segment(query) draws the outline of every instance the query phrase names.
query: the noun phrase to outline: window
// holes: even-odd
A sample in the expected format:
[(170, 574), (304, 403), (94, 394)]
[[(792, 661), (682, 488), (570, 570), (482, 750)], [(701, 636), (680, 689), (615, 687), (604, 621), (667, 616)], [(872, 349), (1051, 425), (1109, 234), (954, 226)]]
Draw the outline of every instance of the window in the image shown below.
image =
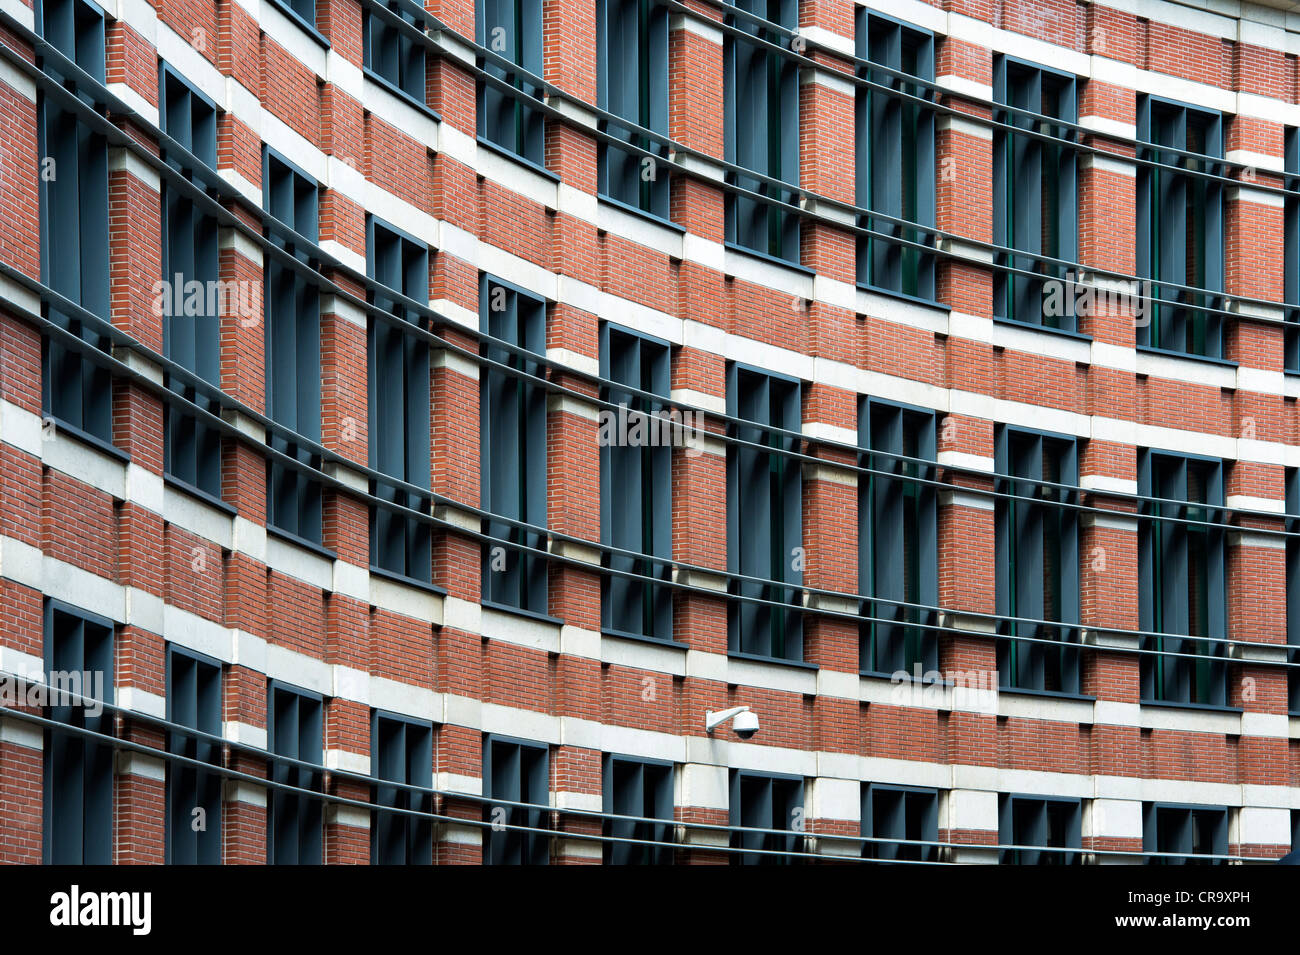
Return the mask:
[[(1046, 140), (1000, 128), (994, 130), (994, 170), (993, 175), (994, 245), (1072, 262), (1077, 258), (1076, 154), (1071, 145), (1075, 135), (1069, 128), (1036, 117), (1004, 109), (995, 111), (995, 121), (1019, 129), (1059, 138)], [(1077, 122), (1075, 77), (1022, 63), (998, 54), (994, 61), (995, 102), (1005, 106), (1070, 124)], [(1075, 331), (1074, 309), (1061, 309), (1062, 315), (1049, 315), (1044, 310), (1044, 279), (995, 271), (995, 316), (1015, 321)], [(998, 253), (997, 264), (1064, 280), (1066, 270), (1033, 259)]]
[(1145, 860), (1148, 865), (1226, 864), (1225, 860), (1198, 860), (1192, 857), (1199, 855), (1226, 855), (1228, 850), (1228, 809), (1221, 807), (1195, 806), (1146, 803), (1143, 807), (1143, 851), (1150, 853), (1173, 853), (1177, 855), (1152, 855)]
[[(432, 865), (433, 839), (432, 819), (382, 809), (391, 809), (432, 814), (432, 793), (376, 784), (372, 791), (372, 802), (380, 808), (371, 813), (371, 863), (379, 865)], [(432, 728), (430, 724), (378, 711), (372, 711), (372, 773), (377, 780), (432, 790)]]
[(495, 825), (484, 830), (484, 863), (492, 865), (543, 865), (549, 862), (549, 833), (543, 831), (546, 809), (549, 805), (549, 755), (546, 745), (487, 735), (484, 742), (484, 791), (491, 800), (499, 800), (500, 804), (484, 805), (484, 818)]
[[(410, 308), (371, 289), (370, 302), (401, 320), (395, 325), (370, 316), (368, 323), (369, 451), (371, 468), (427, 491), (430, 487), (430, 357), (428, 344), (407, 333), (402, 323), (427, 331), (429, 321)], [(431, 527), (410, 514), (380, 506), (371, 506), (371, 565), (395, 574), (425, 582), (432, 580)], [(380, 284), (422, 304), (427, 304), (429, 283), (428, 247), (372, 217), (367, 218), (368, 275)], [(371, 481), (371, 493), (387, 503), (427, 514), (432, 497), (379, 481)]]
[[(1287, 668), (1288, 686), (1288, 708), (1291, 713), (1300, 713), (1300, 536), (1288, 536), (1286, 540), (1286, 608), (1288, 661), (1293, 665)], [(1286, 515), (1284, 529), (1292, 535), (1300, 535), (1300, 469), (1288, 468), (1285, 473), (1286, 487), (1285, 498)]]
[[(603, 785), (604, 809), (606, 813), (653, 821), (607, 820), (604, 833), (614, 839), (635, 840), (657, 843), (671, 843), (674, 816), (672, 763), (646, 761), (606, 754), (604, 758)], [(604, 846), (604, 860), (606, 864), (666, 865), (673, 863), (672, 845), (647, 845), (631, 841), (607, 841)]]
[(883, 88), (857, 86), (856, 99), (855, 203), (877, 214), (859, 217), (858, 226), (883, 234), (881, 238), (859, 236), (857, 252), (857, 281), (865, 285), (926, 300), (935, 298), (935, 263), (931, 235), (923, 228), (909, 227), (906, 223), (931, 228), (935, 226), (935, 130), (931, 91), (920, 83), (907, 81), (900, 73), (926, 82), (934, 79), (934, 48), (932, 35), (858, 7), (856, 25), (856, 56), (874, 65), (858, 67), (857, 76)]
[[(48, 864), (105, 865), (112, 863), (112, 839), (114, 774), (112, 745), (74, 732), (47, 728), (44, 746), (44, 862)], [(53, 703), (46, 708), (46, 718), (72, 728), (110, 736), (112, 732), (112, 718), (100, 704), (114, 702), (113, 627), (110, 621), (47, 599), (45, 606), (45, 653)]]
[(802, 860), (784, 853), (802, 853), (804, 849), (804, 780), (798, 777), (767, 775), (740, 770), (731, 770), (729, 820), (732, 827), (776, 831), (754, 832), (732, 832), (731, 846), (745, 851), (729, 853), (731, 865), (792, 865)]
[(1197, 172), (1222, 176), (1223, 115), (1139, 94), (1138, 101), (1138, 138), (1138, 159), (1164, 164), (1161, 168), (1140, 164), (1137, 173), (1137, 259), (1140, 278), (1202, 289), (1206, 292), (1186, 292), (1165, 285), (1153, 286), (1148, 293), (1158, 300), (1149, 305), (1149, 322), (1137, 328), (1138, 345), (1214, 358), (1223, 355), (1220, 317), (1200, 309), (1222, 307), (1223, 273), (1223, 213), (1221, 184), (1198, 176)]
[[(482, 80), (478, 86), (478, 136), (538, 166), (544, 163), (544, 117), (539, 108), (529, 100), (541, 99), (541, 87), (512, 69), (480, 56), (478, 65), (489, 76), (502, 81), (520, 92), (512, 95)], [(522, 71), (540, 78), (543, 73), (543, 47), (542, 0), (478, 0), (476, 7), (477, 42)]]
[(939, 860), (939, 846), (906, 843), (938, 843), (938, 791), (931, 789), (873, 784), (864, 784), (862, 791), (862, 810), (861, 817), (862, 835), (869, 840), (900, 840), (887, 842), (867, 841), (863, 846), (862, 857), (886, 860), (905, 860), (935, 862)]
[[(601, 427), (602, 509), (602, 542), (612, 547), (667, 560), (672, 556), (671, 435), (668, 429), (664, 402), (638, 396), (609, 385), (602, 389), (602, 398), (619, 406), (619, 411), (605, 410), (607, 424)], [(602, 626), (608, 632), (672, 640), (672, 592), (666, 585), (610, 574), (603, 578)], [(609, 325), (602, 325), (602, 378), (668, 399), (670, 387), (670, 354), (668, 344)], [(671, 577), (670, 565), (614, 553), (608, 555), (610, 569), (666, 581)]]
[(797, 381), (732, 364), (728, 367), (727, 414), (754, 424), (750, 425), (731, 424), (728, 431), (737, 441), (728, 445), (728, 572), (754, 579), (733, 581), (731, 592), (747, 599), (729, 602), (729, 648), (732, 652), (797, 661), (802, 660), (802, 616), (798, 609), (800, 603), (802, 528), (802, 492), (800, 460), (787, 455), (801, 451), (801, 384)]
[(307, 27), (314, 33), (316, 32), (316, 19), (315, 0), (272, 0), (273, 4)]
[[(546, 524), (547, 451), (546, 442), (546, 392), (541, 385), (500, 368), (484, 367), (481, 390), (481, 466), (483, 507), (495, 516), (540, 527)], [(487, 520), (485, 530), (494, 540), (484, 547), (482, 594), (485, 601), (541, 614), (547, 611), (547, 566), (544, 554), (519, 549), (544, 550), (546, 542), (542, 532), (525, 530), (502, 521)], [(490, 337), (540, 356), (545, 354), (546, 303), (498, 280), (483, 276), (480, 287), (480, 321)], [(542, 376), (542, 365), (500, 345), (485, 342), (482, 353), (490, 360), (529, 376)]]
[[(38, 91), (38, 150), (42, 166), (39, 177), (41, 262), (41, 282), (70, 302), (107, 321), (109, 316), (109, 259), (107, 146), (104, 138), (43, 91)], [(44, 340), (43, 402), (47, 413), (72, 430), (106, 443), (112, 439), (112, 384), (108, 369), (51, 336)], [(46, 41), (101, 85), (105, 80), (104, 20), (100, 9), (82, 0), (43, 0), (36, 4), (37, 29)], [(109, 350), (110, 340), (94, 326), (52, 304), (46, 309), (49, 320), (103, 352)], [(90, 89), (38, 54), (38, 66), (89, 105), (96, 106), (99, 87)]]
[[(366, 71), (395, 90), (414, 100), (423, 107), (426, 101), (425, 77), (426, 73), (426, 55), (423, 43), (412, 35), (412, 31), (402, 29), (366, 8), (363, 12), (363, 33), (364, 67)], [(420, 31), (424, 31), (427, 25), (422, 8), (410, 0), (387, 0), (386, 9)]]
[(1225, 604), (1225, 538), (1220, 526), (1224, 498), (1222, 462), (1141, 449), (1139, 453), (1139, 495), (1162, 500), (1143, 503), (1139, 529), (1140, 629), (1165, 635), (1144, 638), (1141, 667), (1143, 700), (1223, 706), (1227, 703), (1228, 676), (1223, 641), (1227, 635)]
[(322, 792), (322, 771), (315, 768), (322, 764), (322, 699), (317, 695), (288, 687), (272, 681), (269, 690), (268, 716), (270, 724), (268, 732), (272, 755), (302, 762), (310, 766), (298, 766), (275, 759), (270, 760), (269, 775), (274, 782), (310, 792), (272, 788), (269, 795), (270, 805), (267, 827), (268, 845), (268, 865), (313, 865), (322, 863), (322, 815), (320, 798), (310, 794)]
[[(754, 41), (727, 34), (724, 41), (725, 73), (724, 120), (726, 161), (795, 188), (799, 182), (799, 89), (797, 64), (782, 53)], [(797, 197), (795, 190), (773, 187), (749, 176), (728, 174), (728, 181), (740, 189), (766, 197), (762, 199), (729, 193), (726, 200), (726, 239), (732, 244), (797, 263), (799, 259), (799, 218), (792, 210), (773, 204), (769, 199), (793, 205)], [(797, 27), (797, 0), (732, 0), (731, 5), (739, 12), (727, 14), (727, 24), (759, 41), (788, 49), (790, 33)], [(760, 20), (770, 21), (771, 26), (761, 25)]]
[[(597, 0), (598, 62), (598, 106), (662, 137), (668, 135), (668, 9), (652, 0)], [(666, 171), (666, 147), (648, 136), (609, 122), (604, 131), (659, 158), (654, 160), (613, 144), (601, 144), (599, 176), (601, 194), (624, 204), (665, 219), (669, 217), (670, 179)]]
[[(1284, 332), (1284, 367), (1287, 372), (1300, 374), (1300, 195), (1289, 195), (1285, 197), (1284, 228), (1284, 299), (1286, 306)], [(1286, 190), (1300, 193), (1300, 127), (1286, 126), (1284, 134), (1284, 167), (1286, 174), (1283, 185)]]
[(1000, 864), (1031, 865), (1074, 865), (1083, 862), (1078, 851), (1043, 851), (1048, 850), (1078, 850), (1081, 845), (1081, 802), (1077, 799), (1000, 794), (999, 799), (999, 841), (1001, 845), (1018, 847), (1004, 850), (1000, 853)]
[(938, 669), (938, 644), (934, 631), (927, 627), (936, 623), (932, 608), (938, 603), (937, 510), (934, 486), (919, 482), (936, 480), (936, 444), (935, 419), (933, 412), (862, 398), (859, 410), (859, 465), (880, 473), (859, 474), (859, 571), (861, 592), (868, 597), (860, 611), (867, 618), (860, 627), (860, 668), (866, 672), (889, 674), (921, 667), (923, 673)]
[[(161, 189), (162, 225), (162, 307), (165, 356), (211, 385), (220, 386), (220, 322), (232, 299), (220, 284), (218, 230), (216, 219), (199, 211), (194, 201), (164, 180)], [(216, 165), (216, 106), (198, 93), (168, 66), (160, 70), (160, 119), (164, 132), (179, 144), (182, 151), (162, 150), (167, 164), (202, 190)], [(165, 408), (165, 462), (167, 474), (213, 497), (221, 497), (221, 433), (211, 422), (170, 403)], [(168, 375), (167, 386), (212, 415), (219, 415), (219, 404), (188, 383)]]
[[(222, 779), (219, 771), (207, 771), (185, 763), (169, 761), (166, 772), (167, 824), (167, 860), (169, 864), (220, 864), (222, 860), (221, 814), (222, 810)], [(167, 659), (167, 717), (170, 722), (214, 737), (222, 737), (222, 717), (221, 664), (210, 658), (171, 645)], [(168, 752), (220, 768), (221, 745), (177, 730), (168, 732)]]
[(1078, 517), (1070, 505), (1077, 505), (1077, 446), (1074, 439), (998, 426), (996, 432), (996, 490), (1007, 496), (996, 499), (996, 596), (999, 616), (1025, 619), (1001, 621), (1002, 633), (1058, 642), (1054, 645), (1008, 639), (998, 641), (998, 666), (1002, 687), (1070, 693), (1079, 693), (1079, 651), (1067, 645), (1077, 636), (1074, 628), (1034, 622), (1079, 623)]
[[(268, 417), (314, 444), (320, 441), (321, 380), (319, 305), (318, 289), (299, 271), (267, 256), (265, 270)], [(267, 235), (274, 243), (306, 265), (318, 238), (318, 191), (316, 182), (267, 148), (264, 152), (264, 191), (266, 211), (290, 231), (267, 224)], [(317, 545), (322, 541), (321, 485), (303, 470), (273, 459), (268, 461), (268, 523), (282, 531)], [(269, 446), (311, 468), (319, 468), (319, 457), (297, 440), (273, 434)]]

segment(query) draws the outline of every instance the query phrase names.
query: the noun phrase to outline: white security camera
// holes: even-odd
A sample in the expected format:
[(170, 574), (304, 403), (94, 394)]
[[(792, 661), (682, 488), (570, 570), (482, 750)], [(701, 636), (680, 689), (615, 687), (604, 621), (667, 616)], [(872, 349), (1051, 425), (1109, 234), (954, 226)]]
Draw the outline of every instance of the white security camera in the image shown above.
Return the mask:
[(740, 739), (747, 740), (752, 739), (760, 729), (759, 718), (746, 706), (739, 706), (719, 712), (706, 711), (706, 733), (711, 735), (714, 729), (728, 720), (733, 720), (732, 726), (733, 730)]

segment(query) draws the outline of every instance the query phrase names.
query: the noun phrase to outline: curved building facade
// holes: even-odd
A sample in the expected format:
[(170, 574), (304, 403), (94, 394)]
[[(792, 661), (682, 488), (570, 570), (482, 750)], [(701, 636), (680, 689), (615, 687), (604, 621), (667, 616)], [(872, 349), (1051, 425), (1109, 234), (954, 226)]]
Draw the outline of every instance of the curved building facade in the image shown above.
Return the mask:
[(1300, 817), (1300, 446), (1300, 21), (1287, 4), (1150, 0), (426, 0), (0, 0), (0, 861), (81, 863), (1130, 863), (1268, 861), (1290, 850)]

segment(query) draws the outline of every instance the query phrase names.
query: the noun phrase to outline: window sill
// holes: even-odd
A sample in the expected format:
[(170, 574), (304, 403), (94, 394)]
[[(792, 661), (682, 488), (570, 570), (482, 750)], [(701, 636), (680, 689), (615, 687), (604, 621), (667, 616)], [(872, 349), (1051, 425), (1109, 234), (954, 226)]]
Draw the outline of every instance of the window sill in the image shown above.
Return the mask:
[(1076, 331), (1058, 328), (1014, 319), (995, 316), (994, 320), (995, 324), (1005, 325), (1014, 328), (1064, 337), (1069, 339), (1091, 344), (1094, 340), (1093, 337)]
[(423, 99), (403, 89), (368, 67), (363, 67), (363, 76), (403, 102), (434, 121), (441, 122), (439, 114), (427, 105)]
[(909, 294), (882, 287), (875, 286), (864, 282), (855, 282), (856, 287), (859, 291), (883, 296), (900, 301), (935, 309), (941, 310), (945, 315), (949, 315), (952, 311), (951, 307), (937, 300)]
[(532, 171), (556, 183), (561, 182), (561, 177), (541, 164), (480, 135), (476, 139), (477, 144), (506, 159), (520, 164)]
[(564, 620), (543, 613), (489, 600), (481, 600), (480, 604), (482, 608), (522, 617), (528, 619), (558, 627), (564, 625)]
[(1230, 714), (1240, 714), (1244, 713), (1244, 708), (1224, 705), (1144, 699), (1139, 699), (1140, 706), (1167, 709), (1178, 709), (1195, 710), (1207, 712)]
[(407, 586), (425, 593), (440, 596), (446, 596), (447, 592), (445, 588), (424, 580), (407, 576), (372, 564), (368, 568), (371, 575), (400, 586)]
[(320, 557), (330, 561), (338, 560), (337, 553), (316, 542), (303, 538), (294, 533), (268, 523), (266, 527), (267, 533), (285, 542), (305, 549)]
[(611, 196), (598, 192), (597, 197), (599, 202), (607, 204), (621, 212), (643, 219), (651, 223), (674, 231), (683, 234), (687, 233), (685, 227), (668, 219), (617, 199)]
[(656, 637), (606, 628), (602, 628), (601, 632), (603, 637), (662, 647), (684, 652), (690, 649), (688, 645), (675, 640)]
[(320, 33), (315, 24), (307, 21), (290, 6), (286, 0), (270, 0), (271, 5), (302, 29), (310, 38), (327, 50), (331, 48), (331, 43), (324, 35)]
[(743, 652), (728, 649), (727, 654), (728, 659), (754, 663), (774, 665), (813, 672), (821, 670), (818, 665), (800, 660), (796, 660)]
[(107, 441), (81, 429), (47, 412), (44, 416), (44, 421), (52, 422), (54, 426), (55, 436), (62, 433), (114, 458), (123, 463), (129, 463), (131, 459), (129, 454)]
[[(806, 267), (796, 262), (763, 252), (749, 248), (732, 241), (725, 241), (724, 246), (726, 251), (766, 264), (788, 269), (804, 277), (815, 277), (816, 271)], [(724, 269), (726, 274), (731, 274), (733, 269), (728, 268)]]
[(237, 509), (222, 499), (202, 489), (168, 473), (164, 473), (163, 478), (166, 485), (193, 497), (231, 517), (237, 516)]
[(1219, 358), (1152, 346), (1138, 344), (1136, 348), (1137, 353), (1167, 358), (1178, 359), (1235, 370), (1239, 367), (1237, 362)]

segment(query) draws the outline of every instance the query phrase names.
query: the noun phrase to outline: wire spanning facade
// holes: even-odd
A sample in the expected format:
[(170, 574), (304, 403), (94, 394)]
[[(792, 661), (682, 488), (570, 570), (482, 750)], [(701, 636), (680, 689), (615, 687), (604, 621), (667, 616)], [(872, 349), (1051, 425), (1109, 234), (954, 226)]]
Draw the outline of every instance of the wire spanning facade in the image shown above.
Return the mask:
[[(1094, 3), (835, 3), (620, 0), (337, 0), (99, 5), (90, 0), (0, 4), (1, 225), (0, 230), (0, 607), (0, 860), (16, 862), (325, 863), (1228, 863), (1280, 857), (1297, 833), (1300, 459), (1295, 408), (1300, 370), (1300, 134), (1295, 39), (1270, 8), (1245, 5), (1237, 19), (1157, 0), (1139, 16)], [(706, 714), (741, 705), (760, 718), (756, 737), (705, 729)]]

